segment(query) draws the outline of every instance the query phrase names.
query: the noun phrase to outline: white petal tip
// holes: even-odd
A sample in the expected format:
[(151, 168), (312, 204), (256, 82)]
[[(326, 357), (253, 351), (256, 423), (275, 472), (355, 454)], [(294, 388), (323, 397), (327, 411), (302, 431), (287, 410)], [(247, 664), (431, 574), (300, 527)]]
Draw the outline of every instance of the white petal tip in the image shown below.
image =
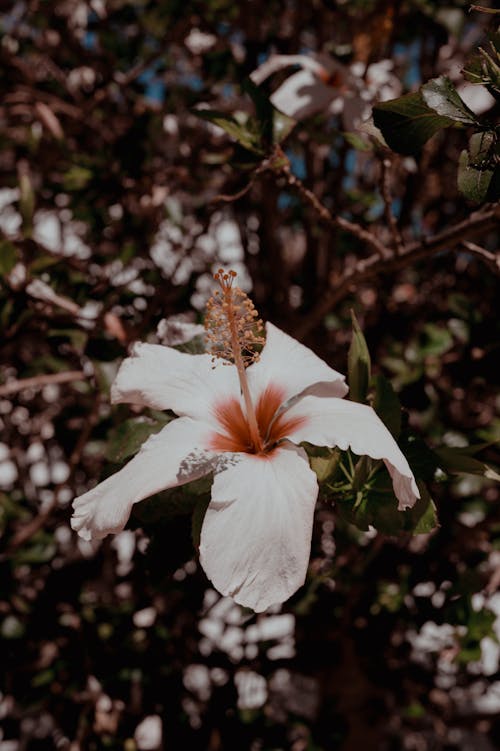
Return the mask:
[(414, 507), (416, 503), (421, 497), (419, 490), (413, 475), (409, 476), (400, 475), (400, 480), (396, 483), (395, 481), (395, 489), (398, 500), (398, 511), (403, 511), (408, 510)]
[(116, 534), (122, 530), (127, 522), (130, 514), (131, 505), (125, 505), (108, 502), (102, 492), (103, 482), (92, 490), (80, 496), (73, 501), (74, 512), (70, 522), (72, 529), (85, 541), (104, 539), (108, 534)]

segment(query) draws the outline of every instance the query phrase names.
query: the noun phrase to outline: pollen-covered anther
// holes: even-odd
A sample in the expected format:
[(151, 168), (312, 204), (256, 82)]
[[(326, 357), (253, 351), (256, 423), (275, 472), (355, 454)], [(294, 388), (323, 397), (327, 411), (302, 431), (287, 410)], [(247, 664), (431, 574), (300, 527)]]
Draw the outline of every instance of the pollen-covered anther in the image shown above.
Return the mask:
[(214, 278), (219, 284), (221, 290), (216, 290), (207, 303), (205, 320), (206, 338), (209, 352), (216, 358), (220, 358), (231, 363), (241, 362), (245, 367), (258, 359), (260, 349), (266, 341), (263, 335), (263, 325), (252, 302), (242, 290), (233, 284), (237, 272), (220, 269), (214, 274)]

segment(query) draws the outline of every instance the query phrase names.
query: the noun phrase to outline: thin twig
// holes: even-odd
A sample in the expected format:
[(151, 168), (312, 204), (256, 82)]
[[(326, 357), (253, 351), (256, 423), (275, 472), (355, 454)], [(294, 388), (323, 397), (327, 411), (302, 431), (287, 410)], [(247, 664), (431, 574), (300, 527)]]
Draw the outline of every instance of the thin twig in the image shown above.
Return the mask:
[(380, 183), (381, 193), (384, 205), (384, 213), (386, 221), (392, 236), (394, 248), (399, 255), (404, 247), (404, 243), (398, 227), (396, 218), (392, 210), (392, 202), (390, 188), (390, 171), (391, 163), (389, 159), (383, 158), (381, 161), (381, 168)]
[[(372, 233), (366, 230), (359, 225), (348, 220), (340, 216), (334, 216), (325, 205), (321, 203), (314, 193), (307, 188), (292, 172), (288, 160), (277, 170), (273, 170), (285, 178), (288, 185), (296, 190), (303, 200), (311, 206), (320, 219), (333, 229), (341, 229), (351, 234), (374, 250), (378, 258), (385, 258), (387, 255), (387, 250), (384, 244), (379, 241)], [(273, 169), (271, 162), (271, 169)]]
[(465, 249), (472, 254), (479, 256), (482, 261), (497, 275), (500, 273), (500, 253), (494, 253), (487, 250), (476, 244), (469, 241), (465, 241), (461, 243)]
[(10, 381), (0, 386), (0, 397), (8, 396), (26, 389), (38, 389), (50, 384), (62, 384), (81, 380), (85, 380), (89, 377), (84, 371), (67, 371), (53, 374), (44, 374), (28, 378)]

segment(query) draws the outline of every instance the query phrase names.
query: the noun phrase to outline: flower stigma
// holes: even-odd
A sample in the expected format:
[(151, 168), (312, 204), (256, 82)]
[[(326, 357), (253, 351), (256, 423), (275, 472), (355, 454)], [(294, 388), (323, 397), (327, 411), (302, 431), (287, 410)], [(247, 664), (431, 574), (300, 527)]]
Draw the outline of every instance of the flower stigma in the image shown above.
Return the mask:
[(207, 346), (214, 359), (222, 359), (225, 364), (232, 364), (236, 366), (241, 390), (245, 405), (246, 416), (236, 414), (238, 410), (232, 404), (230, 408), (240, 422), (240, 426), (231, 430), (232, 435), (238, 434), (237, 443), (241, 443), (242, 432), (248, 434), (248, 440), (242, 443), (248, 453), (264, 453), (265, 443), (261, 434), (255, 408), (252, 402), (245, 368), (259, 359), (259, 350), (265, 342), (263, 334), (263, 324), (252, 302), (241, 289), (233, 284), (237, 274), (232, 270), (219, 269), (214, 276), (220, 287), (207, 302), (205, 324)]

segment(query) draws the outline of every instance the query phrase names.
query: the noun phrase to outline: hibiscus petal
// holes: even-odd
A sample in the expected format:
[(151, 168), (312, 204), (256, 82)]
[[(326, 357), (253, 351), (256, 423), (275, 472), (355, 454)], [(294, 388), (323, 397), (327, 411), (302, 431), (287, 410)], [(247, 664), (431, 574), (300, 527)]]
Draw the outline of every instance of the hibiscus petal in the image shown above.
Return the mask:
[(177, 414), (214, 422), (211, 411), (214, 401), (231, 396), (239, 398), (239, 385), (236, 367), (219, 362), (213, 363), (210, 354), (194, 355), (180, 352), (170, 347), (145, 343), (138, 343), (133, 346), (132, 356), (123, 361), (111, 389), (111, 398), (113, 403), (126, 402), (161, 409), (171, 409)]
[(108, 478), (86, 493), (76, 498), (73, 503), (74, 512), (71, 521), (71, 526), (85, 540), (104, 538), (107, 534), (121, 531), (127, 522), (133, 504), (161, 490), (181, 485), (209, 473), (212, 469), (214, 454), (195, 448), (202, 445), (207, 430), (205, 425), (189, 418), (179, 418), (170, 423), (158, 433), (150, 437), (143, 445), (138, 454), (119, 471)]
[(305, 451), (289, 444), (285, 444), (266, 456), (239, 454), (237, 463), (216, 474), (212, 490), (212, 500), (208, 507), (201, 530), (200, 561), (208, 577), (222, 594), (233, 597), (235, 601), (258, 612), (265, 610), (268, 606), (286, 601), (304, 582), (309, 560), (314, 508), (318, 491), (316, 476), (310, 469)]
[(348, 391), (344, 376), (330, 367), (308, 348), (298, 342), (270, 323), (266, 323), (266, 342), (259, 359), (246, 370), (253, 398), (257, 401), (260, 395), (267, 391), (279, 392), (282, 403), (313, 387), (321, 385), (321, 392), (317, 396), (344, 396)]
[(399, 501), (399, 510), (412, 507), (420, 496), (415, 479), (407, 461), (390, 432), (371, 407), (346, 400), (335, 398), (326, 399), (313, 396), (306, 396), (284, 413), (286, 420), (296, 424), (286, 436), (296, 444), (303, 441), (322, 446), (338, 446), (342, 451), (350, 447), (357, 455), (367, 455), (375, 459), (382, 459), (386, 465), (392, 478), (395, 495)]

